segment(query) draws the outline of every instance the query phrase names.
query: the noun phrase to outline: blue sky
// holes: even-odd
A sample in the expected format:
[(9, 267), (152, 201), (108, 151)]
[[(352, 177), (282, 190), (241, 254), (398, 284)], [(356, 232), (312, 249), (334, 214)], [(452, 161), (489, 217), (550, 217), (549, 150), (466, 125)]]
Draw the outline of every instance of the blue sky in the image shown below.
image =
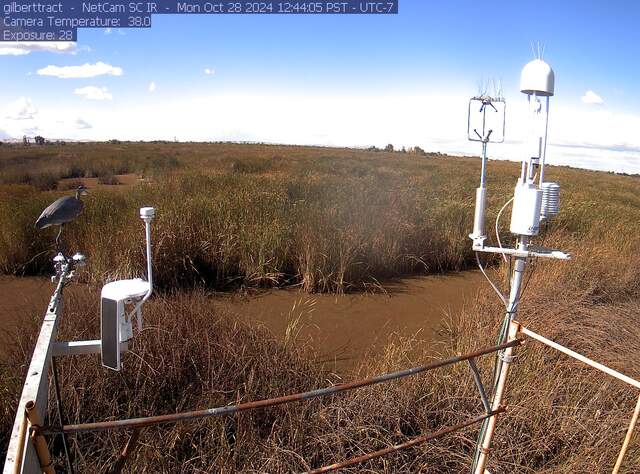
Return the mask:
[(77, 44), (55, 46), (62, 51), (33, 51), (43, 45), (0, 43), (0, 136), (18, 136), (31, 132), (76, 139), (107, 139), (112, 137), (138, 139), (254, 140), (293, 143), (358, 146), (393, 144), (456, 153), (477, 153), (477, 145), (465, 142), (466, 104), (484, 78), (500, 79), (508, 102), (507, 143), (489, 149), (496, 158), (518, 159), (525, 128), (524, 97), (517, 89), (521, 67), (532, 58), (531, 42), (545, 44), (544, 58), (556, 72), (556, 93), (551, 105), (549, 162), (577, 166), (640, 173), (640, 65), (637, 60), (640, 55), (640, 2), (493, 2), (401, 0), (399, 15), (262, 16), (202, 15), (155, 15), (151, 29), (111, 31), (79, 30)]

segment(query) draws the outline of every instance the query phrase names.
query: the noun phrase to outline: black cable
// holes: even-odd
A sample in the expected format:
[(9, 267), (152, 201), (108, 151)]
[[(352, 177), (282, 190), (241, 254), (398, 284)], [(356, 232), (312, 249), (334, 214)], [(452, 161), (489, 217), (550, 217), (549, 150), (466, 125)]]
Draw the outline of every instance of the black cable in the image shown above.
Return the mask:
[[(66, 424), (64, 420), (63, 413), (61, 396), (59, 384), (58, 379), (58, 374), (56, 360), (54, 356), (51, 359), (53, 379), (56, 399), (56, 403), (59, 421), (62, 426)], [(68, 472), (70, 474), (74, 474), (73, 464), (71, 459), (69, 450), (67, 437), (66, 433), (61, 433), (62, 437), (63, 446)]]

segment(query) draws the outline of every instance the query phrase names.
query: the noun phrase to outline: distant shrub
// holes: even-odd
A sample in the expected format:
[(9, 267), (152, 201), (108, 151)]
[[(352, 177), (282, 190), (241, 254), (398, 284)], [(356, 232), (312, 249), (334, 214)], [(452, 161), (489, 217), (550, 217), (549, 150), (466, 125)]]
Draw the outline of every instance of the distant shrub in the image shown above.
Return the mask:
[(388, 144), (384, 149), (384, 151), (389, 152), (393, 152), (394, 150), (394, 146), (392, 144)]
[(53, 173), (48, 173), (46, 172), (44, 173), (29, 175), (28, 182), (33, 185), (37, 189), (43, 191), (51, 190), (56, 189), (58, 184), (59, 176)]
[(244, 158), (242, 159), (235, 159), (231, 160), (229, 167), (232, 172), (236, 173), (255, 174), (259, 174), (268, 171), (272, 168), (271, 164), (273, 159), (266, 159)]
[(74, 190), (78, 188), (79, 186), (83, 184), (81, 180), (77, 179), (71, 179), (73, 180), (69, 180), (62, 182), (64, 183), (59, 184), (58, 189), (63, 190)]
[(117, 185), (121, 184), (119, 180), (116, 175), (110, 174), (106, 174), (108, 175), (99, 176), (98, 178), (98, 182), (99, 184), (108, 185)]

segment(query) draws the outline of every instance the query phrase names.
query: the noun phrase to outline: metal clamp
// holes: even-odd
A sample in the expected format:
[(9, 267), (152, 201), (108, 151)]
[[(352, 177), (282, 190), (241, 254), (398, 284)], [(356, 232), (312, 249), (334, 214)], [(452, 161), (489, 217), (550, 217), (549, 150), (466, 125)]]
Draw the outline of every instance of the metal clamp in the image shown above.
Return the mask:
[(510, 355), (505, 352), (507, 351), (499, 351), (498, 356), (502, 362), (508, 364), (513, 363), (517, 356), (512, 354)]

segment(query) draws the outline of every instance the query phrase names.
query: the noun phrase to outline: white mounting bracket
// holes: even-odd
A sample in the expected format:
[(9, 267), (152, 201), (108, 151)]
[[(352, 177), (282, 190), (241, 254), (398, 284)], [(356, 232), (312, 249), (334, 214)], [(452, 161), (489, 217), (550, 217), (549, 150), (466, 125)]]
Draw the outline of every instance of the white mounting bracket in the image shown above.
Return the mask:
[(476, 245), (475, 239), (472, 248), (476, 252), (495, 253), (518, 257), (531, 258), (535, 257), (559, 259), (560, 260), (571, 260), (571, 255), (560, 250), (541, 247), (531, 245), (527, 246), (527, 250), (521, 250), (509, 248), (495, 247), (487, 247)]

